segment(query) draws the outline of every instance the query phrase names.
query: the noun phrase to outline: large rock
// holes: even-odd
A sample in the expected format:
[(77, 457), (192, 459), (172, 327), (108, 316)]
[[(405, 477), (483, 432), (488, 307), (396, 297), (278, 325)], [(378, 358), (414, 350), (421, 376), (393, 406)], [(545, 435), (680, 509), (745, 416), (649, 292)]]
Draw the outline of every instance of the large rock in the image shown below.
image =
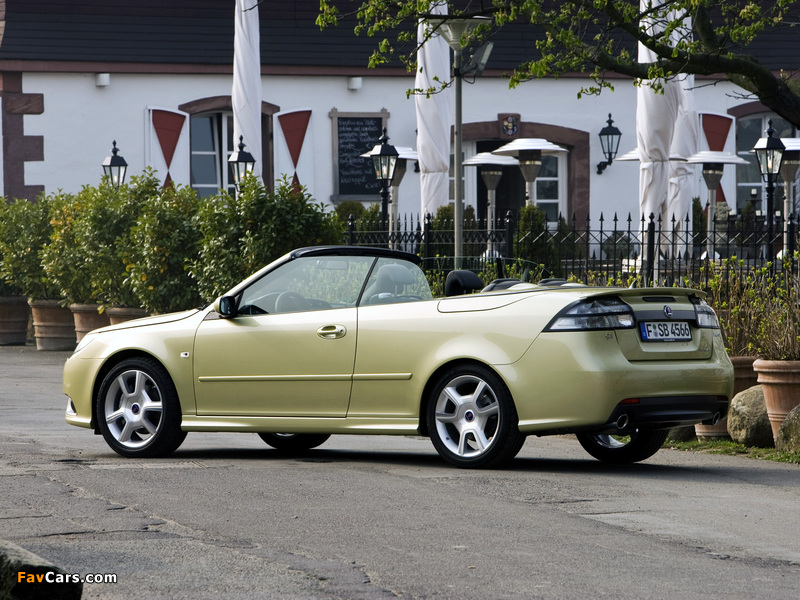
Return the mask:
[(728, 431), (732, 440), (746, 446), (765, 447), (773, 447), (775, 443), (770, 423), (767, 414), (763, 395), (762, 386), (758, 385), (740, 392), (731, 401), (728, 416)]
[(800, 453), (800, 406), (796, 406), (788, 415), (779, 429), (775, 437), (775, 445), (778, 450), (789, 452), (796, 452)]

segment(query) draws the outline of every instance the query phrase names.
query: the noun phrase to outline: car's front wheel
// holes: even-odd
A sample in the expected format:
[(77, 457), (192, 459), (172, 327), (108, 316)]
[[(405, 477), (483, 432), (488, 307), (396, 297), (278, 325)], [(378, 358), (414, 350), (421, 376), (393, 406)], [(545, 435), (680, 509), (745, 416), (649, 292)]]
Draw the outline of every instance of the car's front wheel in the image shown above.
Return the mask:
[(458, 467), (479, 468), (497, 467), (509, 461), (518, 453), (525, 441), (525, 436), (519, 432), (517, 413), (510, 393), (500, 378), (489, 369), (479, 365), (455, 367), (442, 376), (434, 387), (428, 405), (427, 420), (429, 433), (434, 447), (445, 460)]
[(169, 375), (162, 365), (153, 359), (141, 357), (123, 360), (108, 372), (99, 389), (96, 405), (96, 416), (100, 431), (108, 445), (118, 454), (128, 457), (155, 457), (166, 456), (178, 448), (185, 438), (186, 432), (181, 430), (181, 410), (176, 389)]
[(605, 434), (581, 433), (577, 434), (578, 441), (585, 450), (596, 459), (606, 462), (620, 464), (637, 462), (647, 459), (656, 453), (662, 446), (670, 430), (645, 430), (637, 429), (628, 435), (624, 436)]
[(300, 452), (312, 449), (319, 446), (329, 439), (330, 434), (297, 434), (275, 433), (258, 433), (259, 437), (266, 443), (273, 448), (286, 452)]

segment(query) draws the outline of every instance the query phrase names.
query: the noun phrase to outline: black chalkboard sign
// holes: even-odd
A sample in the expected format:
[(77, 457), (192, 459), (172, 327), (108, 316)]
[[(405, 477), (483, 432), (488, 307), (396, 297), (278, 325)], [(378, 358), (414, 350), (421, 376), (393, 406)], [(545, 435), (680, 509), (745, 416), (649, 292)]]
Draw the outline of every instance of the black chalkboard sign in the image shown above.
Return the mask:
[(338, 174), (338, 195), (343, 196), (374, 195), (379, 193), (380, 188), (375, 176), (372, 160), (361, 156), (377, 145), (382, 134), (383, 121), (382, 117), (339, 117), (337, 126)]

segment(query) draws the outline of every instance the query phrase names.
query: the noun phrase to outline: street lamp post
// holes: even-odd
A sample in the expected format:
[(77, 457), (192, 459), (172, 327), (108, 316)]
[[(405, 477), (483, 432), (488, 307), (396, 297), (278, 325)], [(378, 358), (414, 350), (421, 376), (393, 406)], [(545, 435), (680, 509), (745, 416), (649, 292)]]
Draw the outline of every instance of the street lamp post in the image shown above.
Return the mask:
[(759, 139), (753, 149), (757, 159), (762, 178), (767, 184), (767, 223), (768, 235), (767, 246), (768, 258), (772, 258), (773, 252), (774, 217), (774, 194), (777, 177), (780, 172), (785, 147), (779, 138), (773, 137), (775, 131), (772, 126), (772, 120), (768, 121), (767, 137)]
[(229, 158), (228, 162), (231, 168), (234, 180), (234, 184), (237, 194), (239, 191), (240, 185), (247, 173), (253, 172), (256, 161), (252, 154), (245, 150), (245, 146), (243, 142), (243, 136), (239, 136), (238, 150), (233, 152)]
[(111, 150), (112, 155), (105, 158), (102, 164), (102, 167), (105, 175), (108, 176), (115, 188), (119, 188), (124, 181), (128, 165), (124, 158), (118, 154), (119, 150), (116, 146), (116, 142), (114, 139)]
[(371, 154), (376, 177), (380, 185), (381, 209), (381, 217), (382, 231), (387, 232), (388, 216), (388, 209), (390, 192), (389, 190), (393, 180), (397, 163), (398, 155), (396, 148), (388, 143), (389, 139), (386, 128), (383, 128), (383, 134), (379, 140), (380, 143)]
[(463, 254), (463, 167), (462, 144), (463, 139), (462, 128), (462, 54), (463, 48), (462, 39), (470, 34), (479, 24), (492, 21), (487, 17), (458, 18), (442, 17), (433, 15), (428, 17), (428, 22), (439, 30), (442, 36), (454, 52), (453, 70), (454, 78), (454, 228), (455, 245), (454, 252), (457, 269), (460, 265), (460, 260)]

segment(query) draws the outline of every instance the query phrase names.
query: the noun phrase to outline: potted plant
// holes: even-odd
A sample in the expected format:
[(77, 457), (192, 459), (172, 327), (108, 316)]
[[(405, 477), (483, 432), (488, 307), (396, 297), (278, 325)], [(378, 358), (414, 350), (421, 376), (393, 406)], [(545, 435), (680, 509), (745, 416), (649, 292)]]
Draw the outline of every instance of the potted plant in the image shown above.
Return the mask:
[[(30, 310), (26, 299), (18, 288), (6, 282), (0, 276), (0, 345), (24, 345), (27, 339)], [(0, 256), (0, 266), (2, 263), (2, 256)]]
[(43, 266), (47, 275), (59, 289), (62, 297), (67, 301), (73, 317), (77, 342), (89, 331), (109, 324), (108, 316), (104, 312), (91, 283), (91, 270), (88, 265), (81, 241), (86, 235), (87, 223), (86, 212), (95, 194), (95, 188), (85, 187), (76, 195), (60, 193), (55, 195), (50, 202), (50, 221), (51, 229), (49, 242), (43, 247), (41, 254)]
[(131, 177), (131, 183), (115, 188), (107, 178), (97, 187), (88, 202), (85, 218), (86, 222), (78, 241), (81, 253), (85, 258), (86, 266), (90, 273), (92, 289), (98, 300), (104, 307), (112, 324), (147, 315), (147, 311), (142, 307), (129, 281), (130, 263), (127, 259), (132, 251), (131, 231), (137, 221), (142, 207), (148, 199), (159, 195), (160, 183), (153, 171), (148, 169), (143, 175)]
[(28, 299), (31, 308), (37, 349), (42, 350), (63, 350), (73, 348), (76, 342), (74, 322), (70, 311), (63, 305), (64, 301), (58, 288), (45, 272), (41, 259), (42, 250), (49, 240), (51, 231), (49, 208), (53, 198), (41, 194), (35, 203), (23, 199), (14, 201), (5, 206), (0, 224), (0, 253), (2, 257), (1, 275), (5, 281), (14, 283)]
[(758, 293), (752, 299), (752, 309), (756, 326), (754, 341), (758, 358), (753, 365), (763, 389), (767, 412), (774, 437), (790, 411), (800, 403), (800, 278), (793, 273), (788, 262), (772, 271), (772, 264), (753, 273)]
[[(743, 261), (734, 258), (725, 259), (720, 266), (714, 263), (709, 264), (708, 294), (707, 301), (715, 311), (719, 320), (722, 338), (734, 368), (734, 395), (757, 384), (757, 377), (752, 365), (756, 359), (756, 342), (757, 317), (754, 313), (754, 301), (760, 292), (757, 279), (751, 274), (745, 274)], [(695, 425), (695, 432), (699, 438), (728, 438), (727, 418), (721, 420), (715, 425)]]
[(195, 190), (189, 187), (168, 185), (157, 195), (153, 195), (145, 199), (137, 221), (130, 232), (131, 245), (125, 259), (127, 265), (127, 282), (142, 306), (151, 313), (173, 312), (197, 306), (202, 303), (196, 280), (188, 272), (188, 261), (195, 259), (199, 248), (200, 235), (195, 226), (194, 218), (198, 208), (198, 200)]

